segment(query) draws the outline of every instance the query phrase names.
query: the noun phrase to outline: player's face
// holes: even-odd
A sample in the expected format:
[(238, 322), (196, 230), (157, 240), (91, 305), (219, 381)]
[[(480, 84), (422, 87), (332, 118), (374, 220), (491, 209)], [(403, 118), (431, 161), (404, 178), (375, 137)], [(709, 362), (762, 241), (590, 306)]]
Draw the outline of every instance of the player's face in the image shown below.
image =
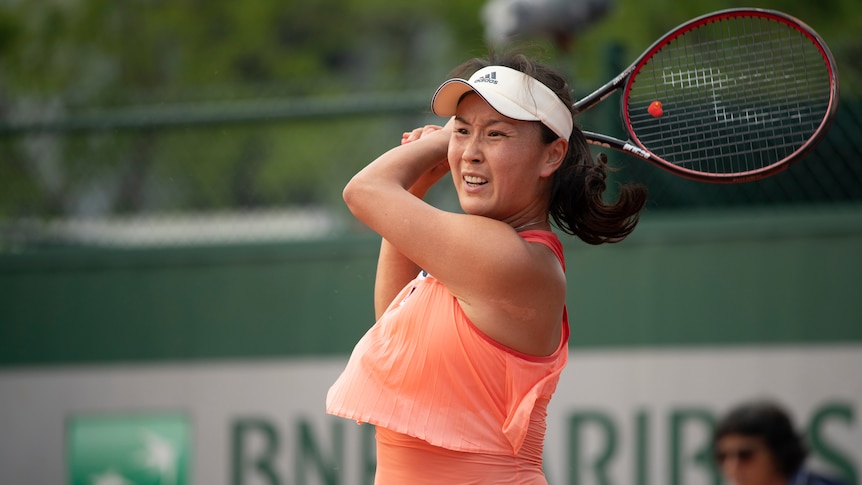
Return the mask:
[(786, 481), (778, 472), (772, 454), (760, 438), (735, 434), (731, 434), (721, 438), (716, 445), (715, 451), (717, 464), (724, 478), (733, 485), (773, 485), (782, 484)]
[(541, 139), (541, 127), (539, 123), (515, 120), (501, 115), (479, 96), (471, 92), (459, 104), (448, 151), (449, 164), (462, 209), (469, 214), (481, 215), (505, 221), (516, 220), (524, 214), (541, 213), (546, 210), (549, 177), (553, 170), (549, 169), (547, 161), (555, 157), (551, 145), (544, 144)]

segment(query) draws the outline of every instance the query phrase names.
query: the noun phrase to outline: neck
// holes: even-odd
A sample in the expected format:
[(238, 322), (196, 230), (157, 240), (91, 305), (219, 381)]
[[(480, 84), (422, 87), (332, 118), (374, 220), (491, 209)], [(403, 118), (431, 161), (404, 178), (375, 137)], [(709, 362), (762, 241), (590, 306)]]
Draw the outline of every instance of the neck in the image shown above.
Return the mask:
[(521, 230), (527, 227), (533, 226), (547, 222), (546, 221), (545, 217), (541, 219), (532, 221), (531, 221), (513, 228), (516, 232)]

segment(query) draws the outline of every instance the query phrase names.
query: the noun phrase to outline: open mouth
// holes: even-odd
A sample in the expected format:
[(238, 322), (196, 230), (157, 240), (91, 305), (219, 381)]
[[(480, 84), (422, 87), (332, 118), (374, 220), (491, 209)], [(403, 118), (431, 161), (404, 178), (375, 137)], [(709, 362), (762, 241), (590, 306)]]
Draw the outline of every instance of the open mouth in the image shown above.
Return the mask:
[(485, 184), (488, 182), (486, 179), (479, 177), (475, 176), (471, 176), (467, 175), (469, 176), (464, 176), (463, 178), (466, 183), (471, 186), (480, 186)]

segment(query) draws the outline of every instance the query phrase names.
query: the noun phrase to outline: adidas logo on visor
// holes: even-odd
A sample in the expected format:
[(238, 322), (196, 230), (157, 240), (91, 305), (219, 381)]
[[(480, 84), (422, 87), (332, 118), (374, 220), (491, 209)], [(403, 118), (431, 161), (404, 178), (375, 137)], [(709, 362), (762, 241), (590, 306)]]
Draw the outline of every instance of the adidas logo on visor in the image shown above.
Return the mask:
[(474, 80), (474, 84), (482, 83), (485, 82), (495, 84), (499, 83), (498, 82), (496, 78), (496, 71), (493, 72), (485, 75)]

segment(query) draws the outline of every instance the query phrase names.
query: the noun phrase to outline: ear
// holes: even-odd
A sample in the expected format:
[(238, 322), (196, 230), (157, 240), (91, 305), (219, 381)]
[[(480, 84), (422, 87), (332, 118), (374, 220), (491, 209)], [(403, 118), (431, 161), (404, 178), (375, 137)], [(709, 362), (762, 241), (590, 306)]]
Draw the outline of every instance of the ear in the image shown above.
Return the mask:
[(541, 177), (550, 177), (561, 165), (567, 153), (568, 147), (568, 141), (562, 138), (558, 138), (547, 146), (547, 160), (543, 165), (541, 169)]

